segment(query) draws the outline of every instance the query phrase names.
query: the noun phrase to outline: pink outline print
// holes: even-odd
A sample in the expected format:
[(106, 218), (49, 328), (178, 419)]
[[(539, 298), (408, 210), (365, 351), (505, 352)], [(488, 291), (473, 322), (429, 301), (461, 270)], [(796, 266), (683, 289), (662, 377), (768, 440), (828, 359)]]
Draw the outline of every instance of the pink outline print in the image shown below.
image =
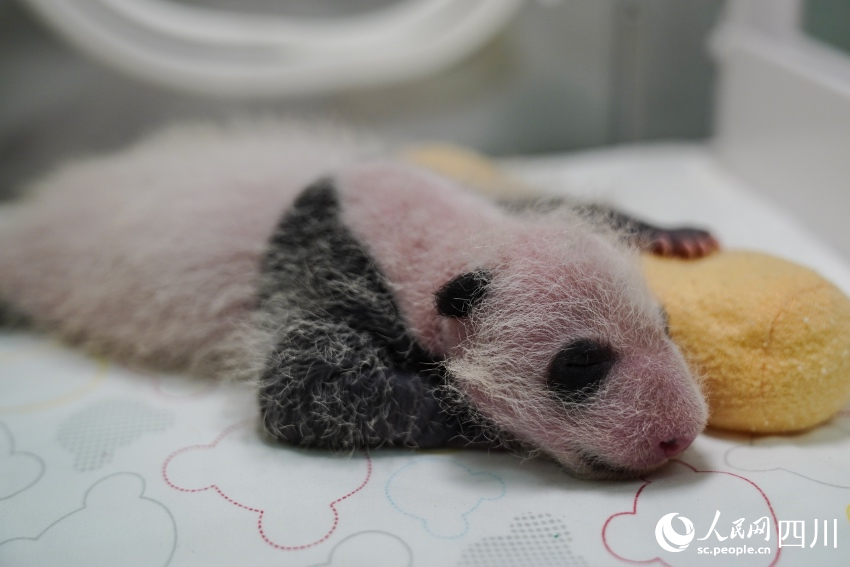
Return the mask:
[[(165, 459), (161, 470), (163, 479), (171, 488), (188, 493), (198, 493), (212, 490), (229, 503), (236, 507), (257, 514), (257, 529), (262, 539), (269, 545), (276, 549), (288, 551), (303, 550), (314, 547), (328, 540), (338, 527), (340, 519), (336, 505), (361, 491), (368, 483), (372, 475), (373, 463), (367, 452), (363, 454), (366, 461), (366, 476), (357, 487), (332, 501), (328, 504), (333, 516), (332, 525), (323, 536), (311, 542), (298, 545), (284, 545), (273, 540), (265, 523), (268, 506), (261, 507), (245, 503), (245, 499), (238, 498), (227, 492), (215, 482), (199, 488), (188, 488), (177, 484), (169, 475), (169, 466), (174, 459), (191, 452), (195, 451), (216, 449), (228, 436), (240, 429), (249, 425), (252, 421), (241, 421), (225, 429), (210, 444), (187, 446), (173, 452)], [(263, 451), (279, 451), (283, 453), (271, 454), (283, 458), (282, 465), (286, 465), (286, 457), (301, 456), (300, 449), (282, 447), (265, 447)], [(314, 464), (306, 463), (310, 470), (319, 471), (325, 469), (322, 462), (318, 461)], [(272, 509), (285, 508), (272, 506)], [(321, 455), (325, 458), (329, 458), (326, 454)], [(246, 475), (238, 474), (240, 478)], [(240, 467), (238, 461), (235, 466)], [(250, 467), (251, 463), (244, 465)]]
[[(613, 556), (622, 561), (633, 564), (649, 564), (658, 563), (667, 567), (672, 565), (659, 556), (648, 559), (631, 559), (623, 556), (614, 551), (609, 543), (607, 531), (612, 520), (621, 516), (636, 516), (638, 512), (638, 501), (641, 495), (649, 485), (666, 479), (657, 479), (651, 480), (644, 478), (644, 482), (637, 491), (634, 497), (631, 511), (619, 512), (608, 517), (601, 530), (601, 535), (604, 547)], [(774, 509), (769, 499), (762, 489), (754, 482), (747, 478), (731, 472), (710, 470), (705, 471), (699, 470), (687, 463), (675, 459), (670, 462), (687, 467), (691, 472), (699, 474), (721, 474), (731, 476), (747, 482), (755, 488), (763, 499), (769, 510), (772, 523), (771, 528), (773, 537), (769, 545), (773, 548), (772, 559), (768, 567), (774, 567), (779, 560), (782, 550), (776, 544), (778, 540), (778, 524)], [(741, 544), (751, 547), (758, 547), (758, 545), (748, 541), (741, 542), (737, 540), (719, 543), (716, 539), (712, 539), (712, 544), (708, 546), (702, 544), (702, 547), (729, 547)], [(706, 509), (706, 513), (713, 512), (712, 506), (716, 506), (723, 514), (723, 501), (715, 505), (711, 500), (707, 500), (702, 506)], [(672, 500), (668, 507), (670, 512), (683, 507)], [(721, 516), (724, 528), (728, 525), (730, 518)], [(670, 556), (687, 562), (686, 558), (671, 553)], [(695, 529), (700, 532), (708, 528), (701, 525)], [(704, 557), (717, 561), (718, 557), (710, 555)], [(685, 489), (699, 491), (699, 487), (693, 486)], [(665, 553), (652, 541), (660, 553)], [(734, 498), (733, 494), (726, 497)], [(730, 556), (724, 556), (728, 561)]]

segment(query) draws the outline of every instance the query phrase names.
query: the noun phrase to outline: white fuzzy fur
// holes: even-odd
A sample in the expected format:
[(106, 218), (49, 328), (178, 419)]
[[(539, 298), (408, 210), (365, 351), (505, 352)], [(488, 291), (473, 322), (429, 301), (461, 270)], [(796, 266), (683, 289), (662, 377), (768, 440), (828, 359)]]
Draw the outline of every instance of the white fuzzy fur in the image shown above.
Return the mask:
[[(24, 311), (38, 324), (88, 348), (135, 365), (188, 369), (198, 374), (254, 374), (275, 360), (274, 340), (292, 321), (287, 317), (255, 320), (260, 265), (270, 234), (299, 191), (320, 176), (333, 173), (342, 196), (345, 225), (367, 246), (388, 278), (410, 331), (431, 353), (447, 356), (457, 396), (500, 430), (552, 456), (576, 473), (600, 476), (588, 465), (588, 457), (635, 474), (659, 465), (658, 443), (673, 438), (691, 440), (704, 428), (707, 410), (698, 386), (679, 351), (665, 335), (663, 318), (641, 275), (634, 252), (620, 244), (613, 232), (568, 209), (545, 214), (513, 215), (435, 174), (384, 161), (360, 166), (364, 156), (380, 153), (375, 144), (337, 132), (285, 124), (230, 128), (203, 126), (168, 131), (122, 153), (68, 165), (37, 183), (31, 197), (3, 211), (0, 236), (0, 297)], [(609, 342), (619, 355), (616, 368), (592, 403), (582, 405), (561, 403), (546, 386), (547, 370), (554, 355), (569, 342), (583, 337)], [(468, 319), (443, 319), (434, 310), (433, 293), (454, 275), (482, 267), (494, 274), (487, 297)]]
[(123, 152), (68, 164), (32, 185), (28, 199), (4, 209), (0, 237), (0, 296), (26, 313), (37, 323), (94, 352), (105, 353), (126, 363), (158, 368), (187, 368), (196, 374), (228, 374), (243, 363), (234, 348), (255, 305), (258, 266), (269, 236), (294, 195), (318, 176), (329, 173), (361, 156), (376, 153), (376, 144), (331, 127), (316, 128), (287, 123), (251, 123), (224, 128), (211, 125), (184, 126), (167, 130)]

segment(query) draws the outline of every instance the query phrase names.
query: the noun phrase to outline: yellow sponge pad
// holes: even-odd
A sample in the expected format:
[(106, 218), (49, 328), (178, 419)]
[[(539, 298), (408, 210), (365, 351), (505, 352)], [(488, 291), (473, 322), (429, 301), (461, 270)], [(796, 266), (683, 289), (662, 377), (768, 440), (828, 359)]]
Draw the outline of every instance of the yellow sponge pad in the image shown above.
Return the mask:
[(497, 199), (539, 196), (539, 193), (506, 174), (487, 158), (472, 150), (458, 146), (442, 143), (417, 145), (404, 151), (401, 157), (420, 166), (425, 167), (459, 181), (480, 193)]
[(765, 254), (746, 252), (723, 252), (698, 261), (685, 261), (645, 256), (644, 265), (650, 285), (668, 311), (671, 336), (690, 360), (696, 363), (706, 380), (706, 390), (711, 411), (709, 425), (720, 428), (763, 433), (788, 432), (808, 428), (828, 419), (850, 400), (850, 300), (833, 285), (811, 270)]

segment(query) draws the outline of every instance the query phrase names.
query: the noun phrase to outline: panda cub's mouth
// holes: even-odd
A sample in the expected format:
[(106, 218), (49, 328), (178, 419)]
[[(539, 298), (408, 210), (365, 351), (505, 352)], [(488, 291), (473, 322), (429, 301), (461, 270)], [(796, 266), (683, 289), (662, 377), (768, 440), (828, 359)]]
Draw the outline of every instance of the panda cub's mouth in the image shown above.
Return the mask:
[(641, 475), (642, 472), (625, 467), (612, 464), (595, 454), (585, 451), (580, 451), (579, 456), (581, 464), (588, 469), (588, 476), (595, 478), (622, 479), (634, 478)]

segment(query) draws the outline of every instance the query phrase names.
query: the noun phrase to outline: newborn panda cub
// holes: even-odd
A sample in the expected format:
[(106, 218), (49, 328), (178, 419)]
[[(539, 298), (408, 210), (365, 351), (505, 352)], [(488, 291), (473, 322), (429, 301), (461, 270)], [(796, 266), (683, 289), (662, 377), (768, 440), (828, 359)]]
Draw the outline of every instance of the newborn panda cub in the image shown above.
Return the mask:
[(123, 153), (69, 165), (41, 182), (30, 197), (0, 212), (0, 297), (36, 324), (96, 351), (134, 365), (187, 369), (199, 374), (246, 375), (257, 384), (262, 421), (270, 434), (295, 445), (342, 450), (382, 446), (437, 447), (514, 447), (546, 454), (580, 477), (611, 478), (639, 475), (658, 466), (687, 447), (706, 425), (707, 411), (700, 389), (682, 356), (665, 332), (665, 314), (644, 283), (636, 258), (638, 248), (691, 258), (712, 252), (718, 244), (707, 232), (692, 229), (662, 230), (605, 208), (550, 200), (539, 203), (495, 203), (439, 175), (379, 156), (364, 158), (362, 147), (294, 128), (226, 130), (202, 127), (177, 130), (154, 138)]

